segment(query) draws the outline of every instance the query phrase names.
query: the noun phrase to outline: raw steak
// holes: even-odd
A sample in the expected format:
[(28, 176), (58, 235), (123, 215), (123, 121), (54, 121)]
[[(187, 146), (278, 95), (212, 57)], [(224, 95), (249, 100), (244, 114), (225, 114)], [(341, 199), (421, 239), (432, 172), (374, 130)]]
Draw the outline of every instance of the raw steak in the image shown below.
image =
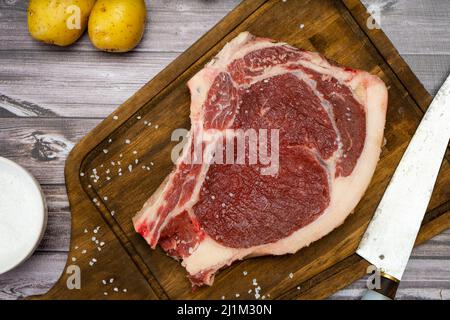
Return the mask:
[[(356, 206), (368, 186), (380, 155), (387, 104), (387, 91), (383, 81), (367, 72), (342, 67), (329, 61), (319, 54), (305, 51), (270, 39), (258, 38), (244, 32), (228, 43), (216, 57), (187, 83), (191, 92), (191, 128), (188, 145), (192, 148), (185, 148), (172, 172), (145, 204), (133, 220), (136, 231), (141, 234), (153, 249), (158, 243), (172, 257), (181, 260), (193, 285), (212, 284), (216, 272), (234, 261), (255, 256), (293, 253), (326, 235), (343, 222)], [(262, 174), (263, 164), (217, 164), (209, 161), (220, 139), (227, 139), (225, 133), (228, 129), (252, 129), (279, 129), (279, 170), (274, 174)], [(215, 134), (201, 140), (203, 163), (193, 162), (195, 145), (194, 137), (199, 131), (215, 128)]]

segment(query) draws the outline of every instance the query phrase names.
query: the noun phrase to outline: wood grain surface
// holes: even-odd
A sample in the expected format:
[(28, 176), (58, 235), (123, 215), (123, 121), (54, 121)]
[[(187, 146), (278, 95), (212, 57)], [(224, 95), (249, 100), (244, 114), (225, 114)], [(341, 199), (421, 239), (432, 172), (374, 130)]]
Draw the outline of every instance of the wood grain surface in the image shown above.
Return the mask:
[[(13, 299), (45, 292), (57, 280), (65, 264), (69, 240), (70, 216), (65, 192), (63, 171), (64, 161), (70, 148), (106, 116), (231, 10), (240, 1), (202, 1), (198, 0), (180, 1), (171, 0), (161, 1), (154, 0), (149, 3), (150, 22), (143, 42), (135, 52), (124, 55), (110, 55), (94, 51), (86, 37), (72, 47), (64, 49), (50, 47), (31, 41), (26, 30), (26, 1), (0, 1), (0, 155), (10, 158), (29, 168), (43, 185), (49, 205), (49, 226), (43, 242), (34, 256), (19, 268), (0, 277), (0, 298)], [(447, 0), (366, 1), (366, 5), (375, 5), (381, 9), (381, 26), (430, 92), (434, 94), (450, 69), (450, 10)], [(414, 252), (398, 294), (399, 298), (419, 298), (450, 299), (450, 232), (447, 231), (417, 248)], [(363, 288), (364, 279), (332, 296), (338, 299), (358, 298)]]

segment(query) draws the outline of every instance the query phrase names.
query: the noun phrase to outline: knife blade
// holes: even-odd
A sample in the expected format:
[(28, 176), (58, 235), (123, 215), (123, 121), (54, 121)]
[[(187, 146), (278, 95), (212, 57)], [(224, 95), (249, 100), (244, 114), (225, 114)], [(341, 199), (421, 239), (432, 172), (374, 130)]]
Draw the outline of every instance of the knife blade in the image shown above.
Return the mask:
[(412, 250), (431, 196), (444, 155), (447, 148), (450, 136), (450, 75), (434, 98), (417, 129), (406, 150), (385, 192), (363, 237), (356, 252), (360, 256), (376, 267), (385, 278), (397, 283), (401, 280)]

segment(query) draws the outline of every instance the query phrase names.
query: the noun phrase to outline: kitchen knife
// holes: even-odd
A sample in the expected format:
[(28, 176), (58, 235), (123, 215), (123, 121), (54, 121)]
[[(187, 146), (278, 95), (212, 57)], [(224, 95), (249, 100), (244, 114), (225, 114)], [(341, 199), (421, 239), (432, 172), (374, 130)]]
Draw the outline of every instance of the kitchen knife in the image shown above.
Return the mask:
[(444, 155), (447, 148), (450, 136), (450, 75), (435, 97), (424, 116), (405, 152), (381, 200), (356, 252), (363, 258), (376, 267), (380, 275), (379, 287), (368, 291), (364, 294), (363, 299), (373, 299), (377, 300), (394, 299), (398, 285), (401, 279), (408, 261), (431, 196)]

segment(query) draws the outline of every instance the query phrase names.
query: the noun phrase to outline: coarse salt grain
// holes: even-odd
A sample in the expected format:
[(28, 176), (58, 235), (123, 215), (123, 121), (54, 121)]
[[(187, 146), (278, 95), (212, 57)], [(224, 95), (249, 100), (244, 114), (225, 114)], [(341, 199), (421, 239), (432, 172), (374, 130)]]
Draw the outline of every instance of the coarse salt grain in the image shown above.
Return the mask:
[(255, 288), (255, 298), (258, 299), (261, 297), (260, 293), (261, 287), (257, 286), (259, 287)]

